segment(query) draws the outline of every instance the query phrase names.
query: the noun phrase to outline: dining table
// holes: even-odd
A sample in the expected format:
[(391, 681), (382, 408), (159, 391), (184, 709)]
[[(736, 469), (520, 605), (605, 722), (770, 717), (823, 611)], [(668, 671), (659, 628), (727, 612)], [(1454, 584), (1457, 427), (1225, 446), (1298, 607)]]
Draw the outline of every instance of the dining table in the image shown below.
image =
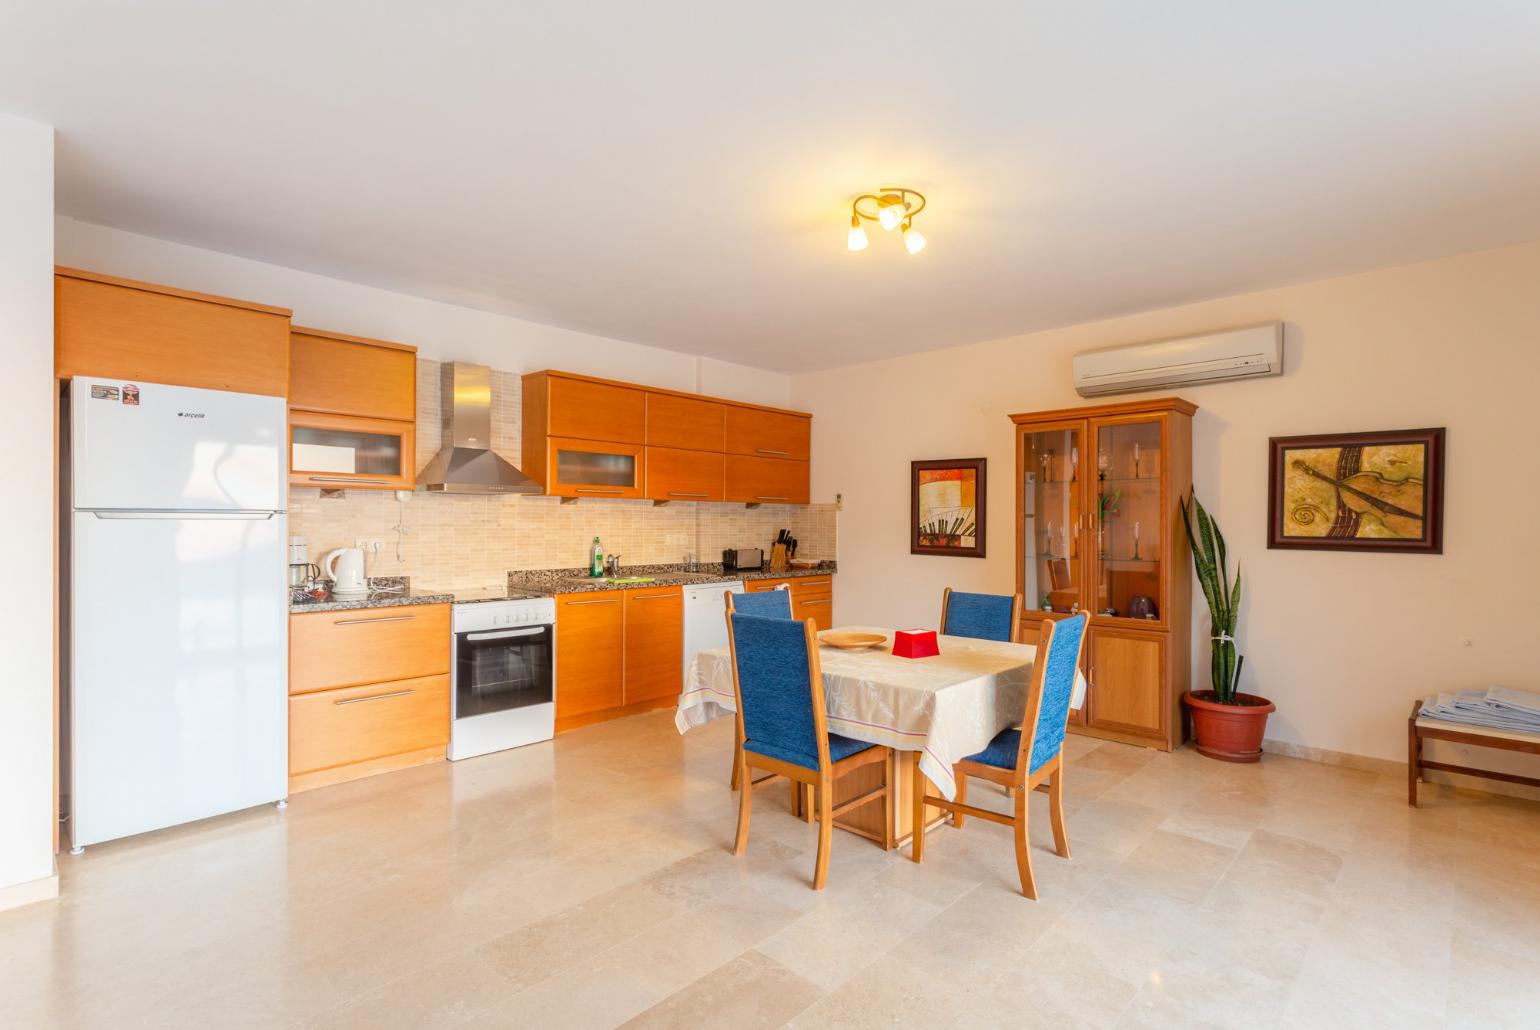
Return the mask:
[[(1034, 645), (939, 634), (938, 654), (918, 659), (893, 655), (893, 628), (847, 625), (819, 633), (820, 639), (834, 633), (882, 634), (882, 644), (852, 651), (821, 643), (819, 653), (830, 732), (895, 749), (909, 769), (914, 761), (948, 801), (957, 797), (954, 763), (983, 749), (1001, 731), (1020, 724), (1025, 711), (1025, 696), (1038, 649)], [(737, 710), (730, 654), (726, 647), (700, 651), (692, 660), (674, 719), (680, 734)], [(1079, 710), (1084, 700), (1087, 682), (1078, 670), (1070, 706)], [(896, 810), (901, 822), (908, 806), (900, 802)], [(905, 795), (908, 777), (903, 775), (899, 787)], [(855, 794), (866, 788), (864, 784), (853, 784)]]

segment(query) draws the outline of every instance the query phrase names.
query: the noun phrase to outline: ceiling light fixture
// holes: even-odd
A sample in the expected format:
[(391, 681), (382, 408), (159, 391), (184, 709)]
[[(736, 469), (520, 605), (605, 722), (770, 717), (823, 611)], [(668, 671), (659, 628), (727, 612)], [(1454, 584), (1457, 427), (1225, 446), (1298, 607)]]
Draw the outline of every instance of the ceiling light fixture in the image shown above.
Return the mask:
[[(927, 202), (924, 195), (912, 189), (900, 187), (882, 187), (877, 194), (862, 194), (853, 201), (848, 246), (851, 251), (864, 250), (868, 245), (868, 238), (861, 223), (862, 219), (876, 221), (886, 232), (899, 228), (907, 250), (912, 255), (923, 249), (927, 242), (924, 236), (912, 227), (912, 219), (925, 208)], [(868, 203), (867, 209), (863, 211), (862, 202)]]

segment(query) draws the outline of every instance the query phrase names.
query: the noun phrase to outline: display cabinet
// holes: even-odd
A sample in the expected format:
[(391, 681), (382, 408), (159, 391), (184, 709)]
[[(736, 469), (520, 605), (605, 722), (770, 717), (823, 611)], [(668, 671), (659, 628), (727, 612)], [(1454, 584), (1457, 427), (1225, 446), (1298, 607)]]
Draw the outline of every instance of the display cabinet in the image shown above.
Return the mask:
[(1190, 559), (1179, 503), (1191, 488), (1191, 421), (1197, 407), (1176, 397), (1109, 405), (1011, 415), (1017, 431), (1017, 590), (1024, 596), (1023, 639), (1036, 639), (1039, 622), (1089, 608), (1092, 617), (1084, 661), (1089, 688), (1086, 705), (1072, 715), (1071, 726), (1079, 732), (1172, 750), (1185, 736), (1180, 700), (1190, 678)]

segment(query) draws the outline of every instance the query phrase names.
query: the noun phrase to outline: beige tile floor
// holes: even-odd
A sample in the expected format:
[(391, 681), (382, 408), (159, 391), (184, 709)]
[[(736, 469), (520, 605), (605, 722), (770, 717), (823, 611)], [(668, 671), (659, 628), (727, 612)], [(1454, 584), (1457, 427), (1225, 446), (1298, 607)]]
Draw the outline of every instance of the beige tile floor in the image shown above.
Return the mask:
[(1072, 738), (1068, 783), (1072, 861), (1052, 855), (1040, 795), (1034, 832), (1041, 902), (1019, 896), (1007, 829), (979, 822), (934, 831), (924, 867), (837, 832), (827, 892), (809, 891), (814, 830), (788, 816), (779, 786), (759, 804), (747, 855), (728, 854), (736, 801), (724, 784), (730, 738), (726, 721), (678, 737), (666, 711), (575, 732), (551, 743), (453, 765), (443, 763), (297, 796), (284, 814), (270, 807), (96, 848), (61, 863), (63, 900), (0, 914), (0, 1024), (9, 1027), (697, 1027), (1536, 1026), (1540, 1009), (1540, 804), (1425, 786), (1425, 808), (1407, 809), (1402, 780), (1278, 757), (1247, 768)]

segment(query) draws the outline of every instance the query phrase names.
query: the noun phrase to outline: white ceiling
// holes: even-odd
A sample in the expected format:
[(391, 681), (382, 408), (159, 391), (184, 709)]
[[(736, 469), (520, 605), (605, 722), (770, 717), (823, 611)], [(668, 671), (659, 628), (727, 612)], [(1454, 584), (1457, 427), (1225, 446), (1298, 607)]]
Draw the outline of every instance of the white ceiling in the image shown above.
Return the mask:
[[(58, 127), (58, 210), (80, 219), (562, 326), (789, 372), (838, 365), (1540, 237), (1540, 2), (1365, 0), (954, 3), (512, 2), (505, 0), (273, 0), (251, 3), (0, 0), (0, 108)], [(862, 254), (844, 248), (852, 195), (891, 182), (927, 191), (931, 207), (916, 223), (931, 243), (917, 258), (878, 229)]]

